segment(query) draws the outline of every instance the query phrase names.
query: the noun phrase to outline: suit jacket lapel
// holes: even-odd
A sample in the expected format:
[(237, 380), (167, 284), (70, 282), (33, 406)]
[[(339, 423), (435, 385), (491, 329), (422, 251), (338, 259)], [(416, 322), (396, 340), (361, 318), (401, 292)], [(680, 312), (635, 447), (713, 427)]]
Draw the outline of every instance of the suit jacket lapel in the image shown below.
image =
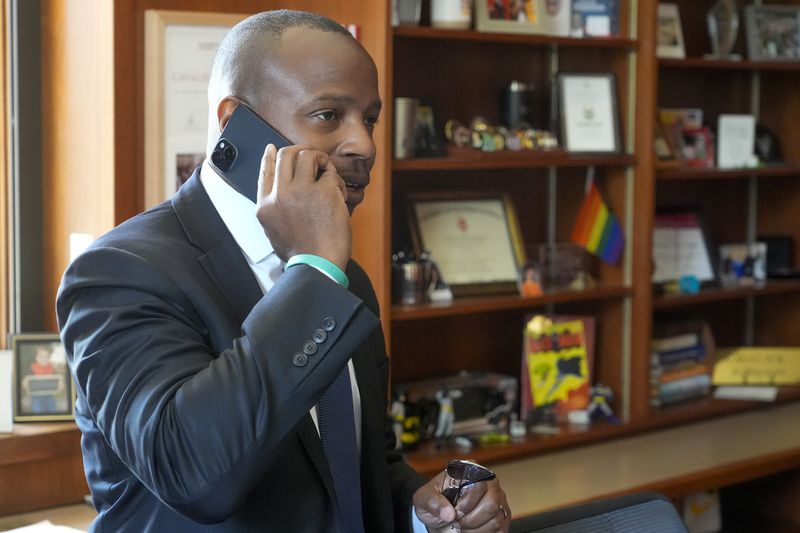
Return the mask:
[(172, 200), (174, 209), (190, 241), (205, 253), (197, 259), (231, 307), (239, 322), (243, 322), (262, 295), (261, 289), (244, 256), (214, 207), (199, 179), (199, 167), (187, 182), (181, 187)]
[[(198, 168), (172, 199), (174, 209), (190, 241), (204, 252), (197, 259), (230, 306), (241, 325), (262, 296), (262, 291), (252, 271), (240, 249), (217, 212), (200, 181)], [(295, 428), (299, 438), (320, 475), (331, 498), (335, 500), (332, 477), (317, 430), (310, 415), (305, 415)]]

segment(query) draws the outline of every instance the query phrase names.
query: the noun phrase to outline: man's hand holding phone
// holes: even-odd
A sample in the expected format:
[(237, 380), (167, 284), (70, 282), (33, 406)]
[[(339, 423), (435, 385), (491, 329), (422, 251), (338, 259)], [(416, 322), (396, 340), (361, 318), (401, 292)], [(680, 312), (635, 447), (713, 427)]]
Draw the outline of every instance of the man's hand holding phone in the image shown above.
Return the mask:
[(257, 205), (257, 217), (265, 231), (277, 255), (284, 261), (297, 254), (314, 254), (329, 260), (344, 270), (350, 258), (352, 247), (352, 233), (349, 214), (346, 204), (347, 189), (328, 155), (308, 145), (292, 145), (277, 150), (273, 144), (269, 144), (263, 153), (258, 182)]

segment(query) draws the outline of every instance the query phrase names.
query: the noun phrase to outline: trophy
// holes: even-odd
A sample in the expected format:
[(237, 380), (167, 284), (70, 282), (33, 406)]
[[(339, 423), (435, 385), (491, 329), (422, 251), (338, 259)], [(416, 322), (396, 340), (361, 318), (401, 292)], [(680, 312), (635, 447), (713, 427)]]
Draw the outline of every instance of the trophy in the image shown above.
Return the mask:
[(739, 17), (736, 2), (736, 0), (717, 0), (711, 7), (707, 14), (707, 19), (708, 29), (712, 47), (712, 53), (703, 56), (708, 59), (737, 60), (741, 60), (741, 55), (731, 53), (735, 44), (739, 26)]

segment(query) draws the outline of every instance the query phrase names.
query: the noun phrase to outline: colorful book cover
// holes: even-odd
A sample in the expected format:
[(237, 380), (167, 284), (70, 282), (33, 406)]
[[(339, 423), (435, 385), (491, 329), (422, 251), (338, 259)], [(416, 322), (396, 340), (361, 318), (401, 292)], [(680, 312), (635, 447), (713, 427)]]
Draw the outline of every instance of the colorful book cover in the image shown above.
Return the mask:
[(551, 407), (557, 418), (564, 418), (569, 411), (587, 409), (589, 400), (590, 374), (590, 362), (594, 339), (594, 319), (590, 317), (557, 317), (553, 318), (538, 315), (527, 321), (524, 336), (523, 371), (523, 391), (522, 414), (524, 418), (531, 409)]

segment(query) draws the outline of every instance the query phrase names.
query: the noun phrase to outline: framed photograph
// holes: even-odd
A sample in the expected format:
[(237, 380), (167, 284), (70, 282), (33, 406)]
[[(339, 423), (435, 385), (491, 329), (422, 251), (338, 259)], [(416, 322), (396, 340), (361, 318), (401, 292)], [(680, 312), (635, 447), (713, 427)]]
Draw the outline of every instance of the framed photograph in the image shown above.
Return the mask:
[(685, 48), (680, 18), (678, 5), (673, 3), (659, 3), (657, 14), (657, 49), (656, 53), (658, 58), (668, 58), (681, 59), (685, 58)]
[(146, 10), (145, 18), (145, 209), (154, 206), (170, 197), (205, 159), (208, 118), (207, 87), (212, 61), (220, 42), (231, 27), (248, 15), (242, 14), (190, 12), (184, 11)]
[(748, 55), (750, 60), (759, 61), (800, 61), (800, 7), (770, 5), (768, 6), (746, 6), (745, 11), (745, 18)]
[(49, 421), (74, 419), (75, 391), (67, 363), (64, 349), (58, 334), (15, 334), (10, 336), (10, 346), (12, 351), (14, 372), (13, 387), (14, 421)]
[(719, 262), (720, 281), (725, 286), (751, 285), (761, 283), (767, 280), (767, 244), (763, 242), (754, 242), (752, 243), (735, 243), (720, 245), (719, 250)]
[(562, 144), (568, 152), (589, 153), (619, 153), (621, 149), (621, 141), (617, 100), (616, 79), (613, 73), (560, 73), (558, 77), (558, 93), (560, 104), (560, 116)]
[(475, 12), (476, 16), (475, 25), (477, 31), (490, 32), (516, 33), (545, 34), (550, 32), (550, 25), (546, 23), (540, 4), (541, 0), (477, 0), (475, 4)]
[(455, 297), (484, 294), (516, 293), (519, 273), (524, 262), (524, 250), (516, 216), (509, 197), (503, 193), (493, 192), (468, 193), (418, 193), (410, 196), (408, 202), (409, 222), (414, 250), (418, 257), (425, 251), (437, 265), (443, 281), (448, 284)]
[(692, 208), (659, 208), (654, 220), (652, 254), (655, 265), (652, 277), (653, 284), (660, 284), (677, 281), (686, 276), (693, 276), (703, 285), (714, 285), (718, 283), (716, 249), (712, 245), (708, 230), (699, 210)]

